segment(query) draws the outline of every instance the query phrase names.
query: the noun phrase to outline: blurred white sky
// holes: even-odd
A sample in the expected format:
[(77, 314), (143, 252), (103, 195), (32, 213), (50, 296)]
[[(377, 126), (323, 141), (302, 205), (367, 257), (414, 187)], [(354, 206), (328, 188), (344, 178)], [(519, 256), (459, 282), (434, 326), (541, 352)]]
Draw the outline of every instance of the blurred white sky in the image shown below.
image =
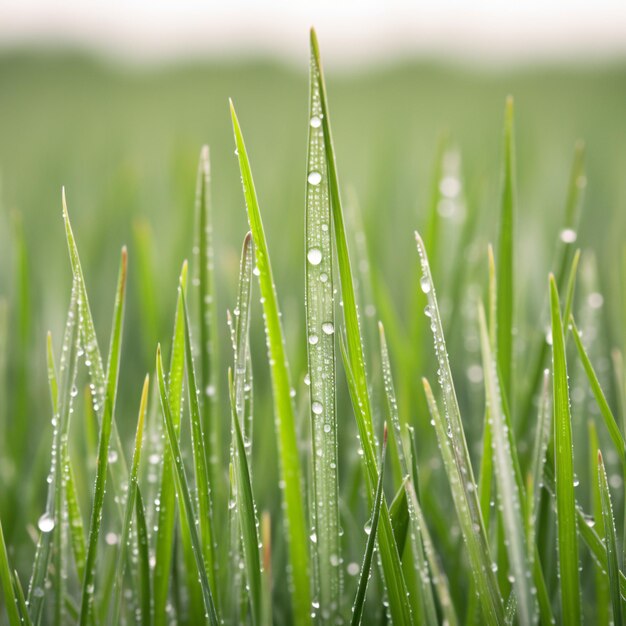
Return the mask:
[(160, 61), (187, 57), (212, 56), (229, 57), (261, 53), (292, 59), (299, 64), (307, 61), (308, 29), (313, 24), (317, 29), (325, 57), (336, 63), (349, 65), (374, 59), (383, 60), (408, 54), (502, 63), (552, 59), (597, 60), (614, 57), (626, 57), (626, 0), (528, 0), (519, 2), (474, 0), (434, 0), (429, 2), (402, 0), (318, 0), (311, 2), (276, 0), (188, 0), (166, 2), (158, 0), (0, 0), (0, 47), (34, 43), (42, 45), (61, 43), (86, 47), (111, 56), (143, 61)]

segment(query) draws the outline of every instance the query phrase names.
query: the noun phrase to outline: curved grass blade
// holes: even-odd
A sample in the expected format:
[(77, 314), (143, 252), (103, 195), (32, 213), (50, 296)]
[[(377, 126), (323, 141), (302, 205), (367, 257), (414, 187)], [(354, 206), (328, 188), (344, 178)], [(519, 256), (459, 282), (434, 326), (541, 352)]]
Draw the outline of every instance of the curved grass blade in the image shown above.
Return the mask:
[(313, 523), (312, 534), (316, 539), (312, 546), (313, 560), (315, 565), (316, 601), (319, 605), (322, 623), (334, 623), (339, 616), (342, 582), (340, 563), (341, 548), (339, 532), (338, 471), (335, 370), (335, 320), (333, 286), (333, 255), (330, 228), (331, 215), (324, 132), (322, 125), (323, 114), (315, 65), (310, 66), (310, 97), (305, 226), (306, 265), (306, 316), (309, 387), (311, 407), (310, 415), (312, 450), (312, 478), (313, 488), (311, 514)]
[[(314, 72), (316, 87), (319, 91), (326, 160), (326, 170), (323, 174), (328, 176), (332, 215), (332, 223), (343, 299), (344, 321), (346, 330), (345, 345), (342, 354), (361, 442), (364, 454), (368, 499), (372, 507), (378, 476), (374, 431), (363, 352), (363, 343), (359, 323), (354, 285), (347, 244), (338, 180), (336, 161), (332, 138), (327, 98), (316, 33), (311, 29), (312, 68)], [(381, 560), (392, 619), (397, 623), (412, 624), (413, 620), (400, 560), (385, 499), (382, 503), (379, 543)]]
[(288, 367), (277, 297), (273, 279), (268, 249), (248, 157), (239, 123), (231, 100), (231, 114), (248, 217), (255, 245), (260, 288), (263, 304), (271, 373), (280, 463), (281, 478), (285, 486), (282, 492), (285, 511), (286, 538), (289, 550), (290, 575), (293, 582), (291, 596), (294, 620), (298, 624), (310, 624), (310, 597), (309, 574), (308, 538), (305, 520), (301, 472)]
[(8, 620), (10, 626), (22, 626), (19, 608), (19, 601), (14, 591), (11, 572), (2, 528), (2, 524), (0, 520), (0, 580), (4, 594), (5, 604), (5, 609)]
[[(115, 421), (114, 416), (115, 399), (117, 387), (117, 378), (121, 346), (127, 267), (127, 254), (125, 246), (122, 252), (112, 325), (110, 357), (106, 383), (106, 392), (100, 429), (93, 505), (92, 507), (85, 565), (85, 571), (83, 579), (81, 605), (79, 623), (83, 626), (89, 622), (91, 613), (93, 609), (94, 588), (97, 552), (104, 502), (107, 471), (109, 464), (109, 445)], [(89, 348), (85, 352), (89, 357)]]
[(556, 279), (550, 275), (550, 293), (552, 329), (553, 393), (556, 492), (559, 568), (560, 577), (562, 618), (564, 622), (573, 626), (581, 622), (578, 542), (574, 482), (572, 431), (564, 337)]
[(262, 623), (261, 603), (262, 599), (261, 564), (259, 549), (260, 545), (257, 528), (257, 514), (253, 495), (246, 451), (240, 423), (235, 408), (235, 391), (231, 371), (229, 375), (229, 383), (231, 399), (231, 413), (235, 438), (235, 449), (234, 460), (236, 488), (239, 518), (248, 592), (251, 612), (252, 624), (256, 626)]
[(207, 574), (207, 570), (204, 561), (201, 542), (194, 522), (196, 518), (178, 440), (178, 435), (173, 420), (164, 377), (160, 345), (157, 349), (157, 356), (156, 365), (162, 411), (169, 448), (173, 461), (179, 496), (182, 501), (182, 508), (185, 512), (185, 522), (187, 526), (187, 530), (191, 538), (192, 549), (201, 586), (207, 616), (212, 626), (218, 626), (219, 622)]
[(507, 540), (506, 544), (513, 580), (513, 586), (517, 599), (517, 608), (520, 624), (531, 625), (536, 619), (536, 604), (534, 598), (535, 591), (531, 583), (532, 565), (527, 561), (532, 552), (528, 547), (522, 511), (522, 501), (523, 493), (519, 491), (513, 464), (507, 426), (503, 411), (495, 359), (491, 350), (484, 310), (481, 305), (479, 311), (480, 340), (483, 359), (483, 368), (487, 402), (491, 419), (493, 459), (499, 498), (505, 533)]
[(618, 553), (617, 548), (615, 524), (607, 476), (601, 452), (598, 449), (598, 479), (600, 490), (602, 514), (603, 519), (605, 539), (604, 543), (606, 548), (610, 592), (614, 624), (622, 624), (622, 599), (620, 594), (619, 583)]
[(381, 507), (381, 504), (384, 498), (383, 487), (385, 462), (387, 446), (387, 426), (385, 423), (379, 475), (374, 502), (374, 506), (369, 526), (369, 533), (366, 544), (366, 548), (363, 561), (358, 588), (352, 610), (352, 617), (351, 622), (352, 626), (358, 626), (361, 622), (365, 600), (368, 582), (371, 574), (371, 564), (375, 546)]
[(115, 587), (113, 602), (113, 610), (112, 614), (114, 623), (120, 623), (120, 615), (122, 591), (122, 582), (124, 578), (124, 572), (128, 545), (130, 541), (132, 516), (135, 508), (135, 499), (138, 488), (138, 474), (142, 448), (145, 416), (147, 407), (149, 384), (149, 375), (146, 375), (142, 390), (135, 439), (134, 451), (129, 479), (129, 484), (123, 523), (119, 539), (119, 547), (117, 558), (115, 579), (118, 583)]

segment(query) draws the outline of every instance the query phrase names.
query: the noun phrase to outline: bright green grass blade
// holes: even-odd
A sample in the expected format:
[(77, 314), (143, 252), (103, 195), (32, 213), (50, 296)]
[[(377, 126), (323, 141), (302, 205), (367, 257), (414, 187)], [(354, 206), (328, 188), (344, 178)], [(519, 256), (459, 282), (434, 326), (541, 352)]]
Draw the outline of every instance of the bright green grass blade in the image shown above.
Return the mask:
[(77, 577), (81, 581), (84, 575), (84, 568), (86, 556), (86, 547), (84, 526), (83, 519), (79, 505), (74, 469), (69, 458), (67, 442), (62, 447), (64, 491), (67, 510), (70, 540)]
[(282, 491), (285, 517), (286, 541), (289, 551), (290, 574), (292, 581), (291, 597), (294, 621), (298, 624), (307, 624), (311, 622), (310, 613), (311, 604), (309, 578), (308, 537), (306, 528), (302, 486), (302, 478), (296, 433), (294, 412), (290, 390), (289, 373), (277, 298), (267, 245), (248, 157), (236, 113), (231, 101), (231, 114), (248, 217), (256, 250), (256, 258), (264, 313), (272, 382), (280, 464), (281, 479), (285, 485)]
[(330, 225), (331, 217), (324, 130), (322, 126), (323, 113), (315, 64), (310, 65), (310, 98), (305, 221), (306, 271), (306, 318), (310, 405), (312, 476), (313, 487), (311, 514), (313, 525), (311, 536), (317, 538), (312, 547), (313, 559), (315, 567), (316, 601), (319, 605), (320, 624), (335, 623), (339, 616), (342, 586), (341, 551), (339, 528), (338, 466), (335, 373), (335, 311), (333, 279), (333, 254)]
[(231, 372), (229, 372), (229, 381), (231, 400), (231, 410), (236, 448), (234, 456), (236, 489), (239, 518), (248, 592), (250, 604), (252, 625), (262, 624), (261, 603), (262, 594), (260, 548), (259, 538), (257, 528), (258, 524), (245, 445), (240, 423), (235, 408), (235, 391)]
[(112, 614), (114, 623), (119, 623), (120, 619), (121, 602), (123, 586), (120, 582), (124, 580), (124, 572), (128, 546), (131, 539), (131, 525), (133, 512), (135, 508), (135, 499), (138, 487), (138, 474), (142, 448), (145, 416), (147, 407), (149, 384), (149, 375), (146, 375), (142, 390), (135, 438), (135, 442), (129, 479), (129, 483), (122, 529), (119, 537), (115, 579), (118, 583), (115, 587), (113, 602), (113, 610)]
[(569, 317), (569, 326), (571, 330), (580, 360), (583, 366), (601, 414), (612, 441), (619, 456), (623, 468), (626, 470), (626, 444), (613, 413), (609, 406), (590, 359), (583, 345), (581, 337), (572, 316)]
[(0, 520), (0, 580), (4, 595), (6, 613), (10, 626), (22, 626), (19, 609), (18, 610), (19, 602), (15, 594), (12, 582), (12, 578), (1, 522)]
[(571, 421), (564, 337), (557, 286), (554, 276), (550, 275), (550, 293), (552, 328), (553, 396), (556, 494), (559, 566), (561, 595), (562, 619), (570, 626), (581, 622), (578, 542), (574, 485), (572, 426)]
[(214, 547), (215, 536), (214, 532), (211, 501), (211, 491), (212, 487), (207, 460), (206, 442), (199, 402), (200, 391), (197, 386), (195, 368), (193, 359), (191, 330), (184, 287), (181, 287), (185, 324), (185, 352), (188, 389), (188, 398), (190, 407), (193, 463), (195, 472), (196, 492), (200, 531), (204, 559), (207, 570), (210, 585), (215, 599), (219, 598), (218, 593)]
[(156, 365), (161, 404), (167, 439), (174, 466), (179, 493), (179, 499), (183, 501), (181, 507), (185, 512), (185, 522), (187, 526), (187, 530), (191, 538), (193, 553), (196, 564), (197, 573), (200, 580), (207, 617), (213, 626), (218, 626), (219, 622), (205, 566), (200, 538), (194, 521), (196, 517), (185, 471), (178, 439), (178, 435), (174, 424), (163, 372), (160, 344), (157, 349), (157, 358)]
[[(601, 538), (605, 537), (601, 493), (598, 479), (599, 473), (598, 453), (599, 445), (597, 432), (594, 420), (588, 420), (589, 471), (591, 498), (591, 506), (593, 525), (595, 530)], [(594, 559), (595, 598), (596, 613), (594, 617), (597, 626), (608, 626), (611, 622), (610, 605), (611, 607), (609, 581), (606, 568), (602, 568)]]
[(493, 440), (492, 449), (498, 496), (507, 540), (506, 544), (513, 580), (513, 587), (517, 596), (517, 608), (520, 623), (528, 626), (536, 620), (536, 606), (531, 579), (532, 567), (527, 558), (532, 553), (527, 545), (521, 498), (525, 495), (519, 491), (513, 464), (507, 426), (503, 411), (495, 359), (491, 350), (484, 310), (479, 306), (479, 320), (481, 347), (483, 358), (483, 366), (487, 403), (489, 407)]
[(137, 524), (137, 534), (138, 556), (139, 565), (138, 569), (139, 579), (139, 594), (141, 615), (140, 624), (148, 626), (152, 625), (151, 600), (151, 589), (149, 555), (149, 538), (142, 495), (138, 485), (137, 485), (135, 501), (135, 509)]
[(361, 569), (359, 584), (352, 610), (352, 617), (351, 622), (352, 626), (358, 626), (361, 622), (365, 600), (368, 583), (371, 575), (371, 566), (376, 539), (381, 508), (381, 504), (384, 498), (383, 487), (385, 462), (387, 446), (387, 427), (385, 423), (379, 475), (372, 515), (368, 525), (369, 530), (364, 557)]
[[(155, 551), (155, 563), (153, 580), (154, 626), (165, 626), (167, 614), (166, 609), (172, 565), (172, 554), (174, 538), (174, 528), (176, 516), (175, 495), (176, 490), (170, 450), (167, 444), (163, 450), (162, 472), (159, 493), (159, 507)], [(184, 377), (185, 345), (184, 315), (182, 293), (187, 283), (188, 265), (184, 262), (180, 275), (173, 331), (168, 384), (168, 390), (173, 424), (178, 437), (183, 396), (182, 391)]]
[(618, 554), (616, 536), (615, 524), (607, 476), (601, 452), (598, 449), (598, 480), (600, 489), (602, 513), (605, 535), (604, 543), (606, 548), (607, 554), (608, 571), (613, 620), (613, 624), (622, 624), (622, 599), (620, 594), (619, 581)]
[[(104, 502), (107, 473), (109, 462), (109, 445), (115, 421), (114, 417), (115, 399), (117, 388), (117, 378), (121, 348), (127, 267), (127, 254), (125, 246), (122, 250), (120, 268), (115, 302), (111, 337), (110, 364), (108, 371), (106, 383), (106, 391), (100, 429), (93, 504), (91, 514), (85, 569), (82, 586), (82, 593), (79, 623), (83, 626), (89, 622), (93, 606), (97, 551), (101, 525)], [(90, 349), (86, 347), (86, 356), (90, 357)]]
[(197, 265), (199, 352), (200, 362), (199, 366), (198, 387), (201, 392), (202, 427), (206, 437), (206, 446), (210, 453), (208, 457), (208, 470), (215, 509), (221, 510), (223, 486), (221, 459), (221, 433), (218, 404), (218, 383), (217, 379), (218, 365), (217, 315), (215, 303), (215, 287), (211, 212), (209, 147), (204, 145), (201, 152), (197, 178), (196, 199), (196, 232), (197, 236), (195, 261)]
[(514, 114), (513, 99), (509, 96), (506, 101), (505, 112), (501, 204), (499, 232), (497, 251), (498, 260), (497, 287), (497, 360), (503, 383), (503, 390), (508, 399), (512, 399), (513, 357), (514, 350), (513, 337), (515, 299), (514, 295), (515, 275), (515, 225), (517, 208), (514, 154)]
[[(326, 175), (328, 176), (337, 258), (341, 284), (346, 335), (345, 348), (342, 353), (363, 450), (369, 501), (372, 507), (378, 476), (375, 442), (360, 328), (356, 303), (356, 299), (340, 197), (336, 163), (329, 118), (329, 113), (324, 80), (316, 34), (311, 29), (312, 69), (316, 77), (316, 87), (319, 91), (326, 158)], [(395, 541), (386, 503), (383, 499), (381, 515), (379, 543), (381, 560), (389, 602), (391, 617), (395, 622), (408, 624), (413, 622), (399, 555)]]
[(416, 238), (423, 274), (420, 285), (428, 300), (427, 314), (430, 319), (445, 409), (445, 424), (441, 418), (428, 383), (424, 380), (428, 403), (435, 426), (458, 516), (460, 522), (485, 619), (490, 623), (502, 623), (504, 616), (504, 609), (494, 572), (474, 476), (449, 363), (436, 295), (425, 249), (420, 236), (416, 232)]

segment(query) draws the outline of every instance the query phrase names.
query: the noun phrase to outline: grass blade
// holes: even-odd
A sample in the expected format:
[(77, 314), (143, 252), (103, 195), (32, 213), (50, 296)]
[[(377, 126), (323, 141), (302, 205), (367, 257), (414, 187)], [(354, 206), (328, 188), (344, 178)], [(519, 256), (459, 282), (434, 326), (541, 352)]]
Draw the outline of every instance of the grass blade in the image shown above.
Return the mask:
[(169, 448), (173, 461), (179, 496), (185, 512), (184, 520), (187, 525), (187, 529), (191, 538), (193, 553), (195, 559), (197, 572), (200, 582), (207, 616), (212, 626), (218, 626), (219, 622), (207, 574), (207, 570), (204, 561), (201, 542), (194, 521), (196, 517), (185, 471), (178, 440), (178, 435), (173, 420), (163, 372), (160, 344), (157, 349), (157, 358), (156, 365), (162, 411)]
[(312, 499), (312, 536), (317, 538), (312, 547), (316, 576), (316, 600), (319, 604), (322, 623), (334, 623), (339, 616), (342, 581), (340, 564), (341, 552), (339, 530), (338, 471), (335, 371), (335, 319), (333, 285), (333, 254), (330, 229), (331, 216), (328, 178), (326, 174), (326, 156), (324, 131), (322, 125), (323, 114), (315, 65), (310, 66), (310, 99), (305, 221), (306, 269), (306, 316), (311, 425), (313, 494)]
[(550, 293), (552, 328), (553, 395), (557, 517), (559, 566), (561, 593), (562, 618), (565, 623), (573, 625), (581, 622), (580, 607), (579, 560), (574, 484), (572, 433), (564, 337), (557, 286), (554, 276), (550, 275)]
[(151, 587), (149, 557), (149, 539), (145, 514), (145, 510), (141, 491), (137, 485), (135, 501), (135, 510), (137, 522), (137, 536), (139, 571), (139, 593), (141, 616), (140, 623), (148, 626), (152, 625), (151, 602)]
[(10, 626), (22, 626), (19, 609), (18, 610), (19, 602), (15, 594), (12, 582), (11, 570), (9, 565), (8, 556), (3, 533), (1, 521), (0, 522), (0, 580), (4, 594), (5, 604), (5, 609)]
[(281, 476), (285, 486), (282, 492), (284, 501), (286, 530), (292, 586), (291, 599), (295, 623), (300, 624), (310, 623), (310, 606), (308, 541), (302, 493), (302, 476), (296, 435), (294, 411), (291, 396), (288, 366), (279, 314), (278, 302), (274, 284), (268, 249), (248, 157), (240, 127), (234, 108), (231, 101), (231, 114), (248, 217), (256, 250), (257, 267), (259, 272), (259, 282), (263, 303), (273, 391)]
[(381, 504), (384, 498), (383, 487), (385, 462), (387, 446), (387, 427), (385, 423), (379, 475), (372, 515), (369, 524), (369, 531), (357, 592), (352, 610), (352, 617), (351, 622), (352, 626), (358, 626), (361, 622), (368, 583), (370, 576), (371, 564), (375, 546), (381, 507)]

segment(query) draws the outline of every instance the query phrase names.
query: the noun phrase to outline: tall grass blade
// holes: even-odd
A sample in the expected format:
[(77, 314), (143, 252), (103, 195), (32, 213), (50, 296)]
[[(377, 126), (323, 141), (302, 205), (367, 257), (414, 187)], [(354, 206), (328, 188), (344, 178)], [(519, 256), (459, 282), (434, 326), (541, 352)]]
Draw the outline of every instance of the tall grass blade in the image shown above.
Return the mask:
[(306, 317), (311, 426), (313, 495), (312, 500), (312, 534), (316, 539), (312, 547), (315, 568), (316, 594), (322, 623), (334, 623), (339, 616), (342, 582), (340, 563), (341, 549), (339, 532), (338, 471), (335, 371), (335, 311), (333, 279), (333, 253), (330, 228), (331, 218), (324, 131), (322, 125), (323, 114), (315, 65), (310, 66), (310, 96), (305, 225), (306, 267)]
[(615, 524), (607, 476), (601, 452), (598, 449), (598, 480), (600, 489), (602, 513), (605, 537), (604, 542), (606, 548), (611, 602), (613, 614), (613, 624), (623, 624), (622, 613), (622, 600), (620, 592), (619, 583), (618, 553), (617, 548)]
[(149, 626), (152, 624), (150, 567), (149, 546), (149, 537), (142, 495), (138, 485), (137, 487), (135, 501), (135, 512), (137, 523), (137, 549), (139, 565), (138, 569), (139, 585), (138, 593), (139, 597), (140, 616), (141, 615), (140, 623)]
[(308, 542), (302, 493), (302, 478), (296, 434), (294, 410), (290, 393), (290, 384), (288, 366), (279, 314), (279, 309), (267, 245), (249, 161), (239, 123), (231, 101), (231, 114), (248, 217), (255, 246), (260, 289), (263, 302), (273, 392), (281, 475), (284, 485), (282, 495), (284, 504), (286, 533), (289, 550), (290, 575), (292, 580), (291, 598), (295, 624), (310, 624), (310, 599)]
[[(106, 391), (100, 428), (94, 495), (90, 523), (82, 591), (81, 605), (79, 622), (82, 626), (88, 623), (93, 606), (97, 551), (102, 519), (107, 473), (109, 462), (109, 445), (115, 421), (114, 416), (115, 400), (117, 389), (119, 363), (121, 347), (127, 268), (127, 255), (126, 248), (122, 248), (122, 253), (114, 309), (111, 338), (111, 346), (106, 384)], [(86, 347), (86, 355), (90, 357), (90, 350)]]
[(185, 515), (184, 521), (191, 539), (192, 548), (198, 576), (200, 581), (206, 613), (205, 615), (209, 620), (212, 626), (218, 626), (219, 622), (207, 574), (207, 570), (204, 561), (201, 541), (194, 521), (196, 517), (183, 462), (176, 429), (174, 423), (164, 377), (160, 344), (157, 349), (157, 357), (156, 366), (160, 397), (163, 416), (168, 444), (173, 462), (179, 495)]
[(19, 603), (13, 588), (11, 571), (1, 523), (0, 521), (0, 582), (2, 586), (4, 596), (6, 613), (10, 626), (22, 626), (22, 623), (18, 607)]
[(572, 427), (570, 411), (567, 371), (564, 336), (560, 310), (558, 291), (555, 278), (550, 275), (550, 293), (552, 329), (553, 396), (556, 493), (559, 565), (562, 617), (565, 623), (573, 625), (581, 623), (580, 596), (578, 538), (574, 486)]

